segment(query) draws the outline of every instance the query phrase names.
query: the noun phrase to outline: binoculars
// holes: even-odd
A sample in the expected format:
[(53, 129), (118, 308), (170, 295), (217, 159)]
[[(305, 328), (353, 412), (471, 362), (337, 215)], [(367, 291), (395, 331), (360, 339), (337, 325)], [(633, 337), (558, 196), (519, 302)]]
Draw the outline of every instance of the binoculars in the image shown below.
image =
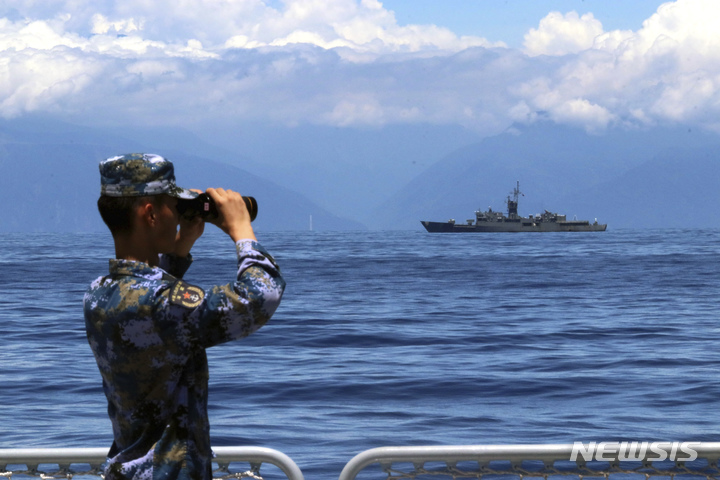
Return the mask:
[[(179, 199), (176, 207), (179, 214), (186, 219), (190, 219), (199, 216), (205, 221), (214, 219), (218, 217), (217, 207), (213, 199), (207, 193), (203, 193), (191, 200)], [(254, 221), (257, 215), (257, 203), (254, 197), (247, 197), (243, 196), (242, 198), (250, 215), (251, 221)]]

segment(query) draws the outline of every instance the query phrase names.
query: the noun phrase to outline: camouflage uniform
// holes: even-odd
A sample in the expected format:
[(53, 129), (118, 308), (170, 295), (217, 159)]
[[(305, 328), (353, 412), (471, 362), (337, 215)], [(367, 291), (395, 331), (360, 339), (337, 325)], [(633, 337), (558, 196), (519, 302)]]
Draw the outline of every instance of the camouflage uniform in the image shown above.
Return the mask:
[[(125, 479), (209, 479), (212, 475), (207, 408), (208, 396), (208, 369), (206, 348), (249, 335), (266, 323), (279, 305), (285, 283), (273, 258), (254, 240), (239, 240), (236, 245), (239, 271), (234, 282), (204, 291), (181, 280), (193, 259), (161, 254), (159, 266), (153, 267), (142, 262), (119, 259), (110, 261), (110, 274), (94, 281), (85, 295), (84, 308), (87, 336), (101, 374), (114, 436), (106, 472), (106, 480)], [(147, 192), (142, 175), (133, 181), (134, 185), (117, 183), (126, 195), (138, 190)], [(171, 169), (158, 174), (166, 179), (163, 194), (175, 186)], [(115, 166), (100, 164), (104, 187), (108, 169)]]

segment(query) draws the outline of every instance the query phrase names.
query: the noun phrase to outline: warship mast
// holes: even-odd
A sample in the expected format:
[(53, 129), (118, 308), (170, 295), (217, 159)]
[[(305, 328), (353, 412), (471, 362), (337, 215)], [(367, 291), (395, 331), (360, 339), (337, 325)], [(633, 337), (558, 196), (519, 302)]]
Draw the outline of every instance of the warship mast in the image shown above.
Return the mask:
[(518, 207), (519, 195), (523, 194), (519, 191), (519, 182), (518, 180), (515, 188), (512, 193), (513, 195), (512, 201), (510, 196), (508, 196), (507, 201), (508, 214), (508, 218), (513, 219), (518, 219)]

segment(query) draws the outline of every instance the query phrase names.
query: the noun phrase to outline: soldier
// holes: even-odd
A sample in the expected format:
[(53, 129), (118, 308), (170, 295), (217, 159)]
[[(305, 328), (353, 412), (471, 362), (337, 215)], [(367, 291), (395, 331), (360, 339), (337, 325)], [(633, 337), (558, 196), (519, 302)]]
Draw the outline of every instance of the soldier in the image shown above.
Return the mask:
[(235, 282), (205, 290), (181, 280), (193, 260), (189, 252), (204, 230), (204, 222), (199, 217), (189, 220), (180, 218), (176, 209), (177, 202), (196, 197), (198, 192), (176, 187), (172, 162), (154, 154), (129, 154), (110, 158), (100, 163), (101, 189), (98, 208), (113, 237), (117, 259), (110, 259), (110, 273), (95, 280), (83, 298), (87, 337), (100, 370), (114, 437), (105, 474), (106, 480), (133, 479), (210, 479), (212, 475), (208, 414), (208, 368), (206, 348), (249, 335), (268, 321), (280, 303), (285, 283), (273, 258), (256, 240), (245, 203), (237, 192), (211, 188), (206, 191), (218, 206), (219, 216), (212, 222), (230, 236), (236, 245), (238, 270)]

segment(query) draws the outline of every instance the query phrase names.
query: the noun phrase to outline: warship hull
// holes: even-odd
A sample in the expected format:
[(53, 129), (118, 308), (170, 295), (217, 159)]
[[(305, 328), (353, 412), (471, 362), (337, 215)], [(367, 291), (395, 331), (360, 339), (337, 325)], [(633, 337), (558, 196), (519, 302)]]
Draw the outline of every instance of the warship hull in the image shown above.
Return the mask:
[(486, 224), (456, 224), (452, 222), (443, 222), (421, 221), (426, 230), (431, 233), (449, 233), (472, 232), (598, 232), (606, 230), (608, 224), (591, 224), (586, 221), (577, 221), (544, 223), (506, 222), (489, 222)]

